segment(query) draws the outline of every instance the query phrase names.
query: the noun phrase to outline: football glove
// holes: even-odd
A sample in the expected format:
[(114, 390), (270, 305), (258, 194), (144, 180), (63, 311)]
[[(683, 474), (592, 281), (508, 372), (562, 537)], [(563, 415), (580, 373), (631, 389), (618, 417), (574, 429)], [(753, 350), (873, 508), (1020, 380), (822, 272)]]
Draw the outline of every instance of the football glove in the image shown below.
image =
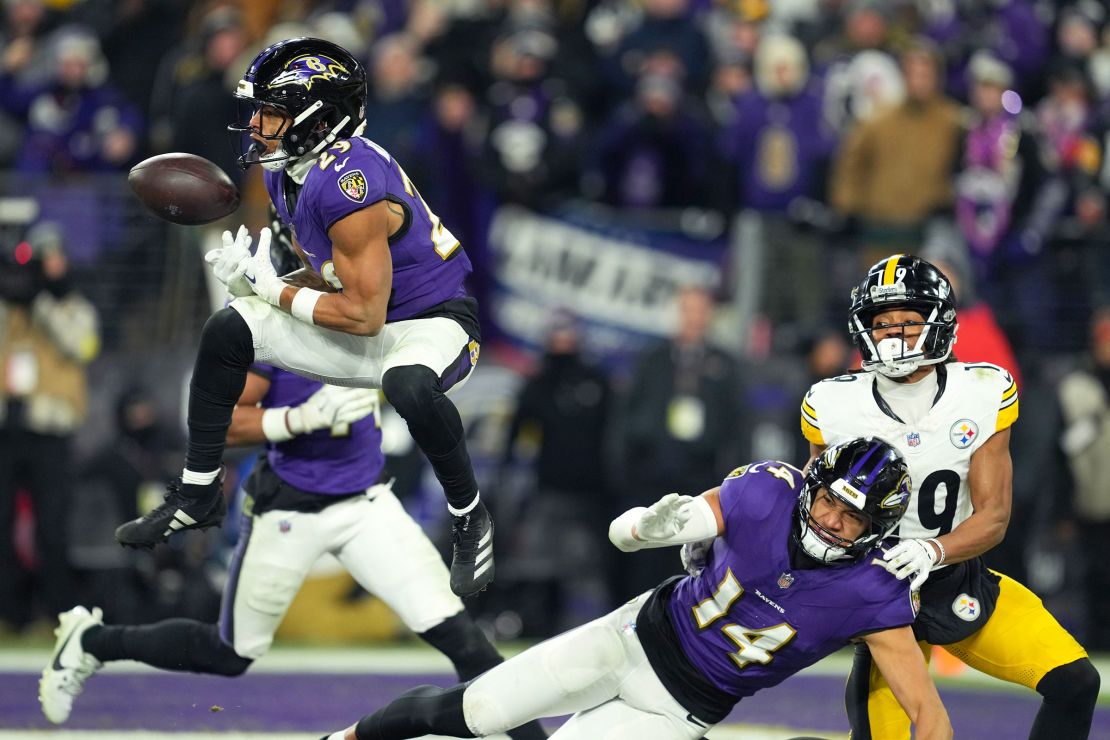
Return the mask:
[(693, 514), (685, 506), (694, 498), (676, 493), (668, 493), (641, 513), (635, 524), (636, 535), (639, 539), (651, 541), (660, 541), (676, 536), (690, 519)]
[(926, 582), (932, 568), (939, 558), (937, 551), (930, 543), (923, 539), (903, 539), (896, 545), (884, 552), (882, 565), (890, 573), (902, 580), (915, 573), (910, 583), (911, 591), (916, 591)]
[(302, 405), (288, 409), (285, 421), (290, 431), (296, 435), (310, 433), (317, 430), (328, 428), (334, 429), (359, 420), (375, 412), (379, 404), (379, 392), (375, 389), (353, 388), (325, 385), (310, 396)]
[(685, 543), (680, 550), (680, 560), (685, 571), (692, 576), (698, 576), (705, 567), (715, 538), (708, 539)]
[(254, 291), (251, 285), (244, 276), (251, 255), (249, 249), (251, 238), (245, 225), (240, 227), (236, 235), (232, 236), (231, 232), (226, 230), (222, 234), (222, 247), (209, 251), (205, 256), (205, 261), (213, 267), (213, 272), (217, 279), (226, 286), (229, 293), (236, 298), (253, 295)]
[(286, 285), (277, 275), (270, 256), (272, 233), (269, 227), (265, 227), (260, 230), (258, 242), (254, 253), (248, 261), (244, 277), (251, 286), (254, 293), (272, 305), (279, 306), (281, 294)]

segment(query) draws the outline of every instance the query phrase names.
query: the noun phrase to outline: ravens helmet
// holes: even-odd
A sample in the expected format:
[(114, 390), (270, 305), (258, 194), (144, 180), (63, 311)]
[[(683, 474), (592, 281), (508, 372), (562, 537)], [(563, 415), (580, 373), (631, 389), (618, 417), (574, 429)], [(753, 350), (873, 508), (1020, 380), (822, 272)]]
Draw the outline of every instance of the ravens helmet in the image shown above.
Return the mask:
[[(911, 487), (907, 464), (895, 448), (878, 438), (857, 438), (828, 447), (811, 465), (799, 495), (796, 510), (797, 526), (794, 532), (795, 542), (808, 554), (821, 562), (857, 561), (876, 548), (898, 524), (908, 507)], [(862, 535), (854, 540), (845, 540), (821, 525), (810, 513), (817, 491), (821, 488), (867, 519), (867, 525)]]
[[(862, 356), (863, 370), (874, 370), (890, 377), (905, 377), (922, 366), (943, 362), (948, 358), (956, 341), (956, 299), (950, 282), (936, 267), (919, 257), (896, 254), (873, 265), (862, 282), (852, 290), (849, 323), (849, 331)], [(892, 325), (896, 326), (918, 325), (924, 327), (913, 347), (908, 346), (903, 338), (891, 337), (875, 343), (872, 333), (872, 321), (878, 313), (897, 309), (913, 310), (921, 314), (924, 321)]]
[[(305, 157), (313, 157), (338, 138), (353, 136), (364, 120), (367, 91), (365, 70), (362, 64), (340, 46), (321, 39), (302, 37), (282, 41), (269, 46), (257, 55), (238, 84), (235, 97), (247, 104), (247, 111), (241, 111), (240, 121), (227, 127), (239, 136), (241, 148), (245, 150), (238, 160), (242, 168), (257, 163), (271, 170), (280, 170)], [(287, 119), (279, 131), (265, 135), (250, 121), (263, 106), (279, 110)], [(251, 134), (279, 143), (276, 150), (270, 153), (267, 146), (249, 138)]]

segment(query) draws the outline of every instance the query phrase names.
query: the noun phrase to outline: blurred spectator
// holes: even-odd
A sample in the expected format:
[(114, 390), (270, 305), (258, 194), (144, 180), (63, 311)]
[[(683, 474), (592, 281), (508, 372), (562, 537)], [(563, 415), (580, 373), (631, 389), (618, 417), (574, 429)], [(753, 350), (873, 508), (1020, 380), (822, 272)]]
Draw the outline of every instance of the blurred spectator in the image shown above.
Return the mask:
[(827, 164), (835, 145), (835, 137), (822, 119), (820, 93), (811, 86), (806, 52), (799, 41), (787, 35), (768, 35), (762, 39), (755, 58), (756, 88), (739, 98), (735, 122), (723, 132), (722, 149), (734, 164), (739, 193), (735, 207), (754, 209), (762, 214), (764, 275), (790, 274), (794, 289), (788, 291), (764, 290), (762, 311), (775, 323), (808, 322), (825, 312), (828, 268), (824, 242), (806, 218), (828, 212), (822, 204)]
[[(1055, 227), (1067, 193), (1063, 182), (1046, 171), (1034, 133), (1028, 129), (1028, 116), (1022, 114), (1022, 100), (1012, 89), (1013, 77), (1009, 66), (987, 53), (978, 53), (969, 66), (973, 122), (965, 140), (960, 171), (956, 179), (956, 218), (961, 232), (968, 245), (974, 271), (974, 285), (968, 285), (966, 293), (983, 294), (988, 304), (1007, 308), (1008, 328), (1033, 346), (1046, 346), (1052, 317), (1052, 290), (1045, 264), (1044, 244)], [(961, 360), (988, 359), (967, 357), (961, 352)]]
[(841, 35), (827, 36), (816, 44), (813, 51), (815, 65), (823, 77), (824, 99), (824, 113), (828, 123), (843, 136), (858, 123), (869, 120), (882, 111), (901, 102), (905, 94), (904, 83), (896, 62), (889, 50), (888, 4), (871, 0), (851, 0), (843, 11), (843, 30)]
[(1011, 373), (1020, 390), (1024, 388), (1019, 365), (1009, 340), (999, 325), (991, 305), (980, 299), (973, 285), (966, 275), (966, 269), (944, 259), (930, 258), (931, 263), (948, 278), (956, 298), (958, 331), (957, 344), (953, 351), (961, 362), (987, 362), (1001, 366)]
[(691, 0), (642, 0), (643, 13), (638, 22), (625, 32), (612, 56), (606, 61), (611, 73), (614, 90), (620, 98), (630, 96), (646, 72), (649, 60), (660, 57), (659, 51), (673, 59), (680, 73), (685, 90), (703, 91), (709, 68), (709, 44), (699, 25), (692, 21), (693, 12)]
[[(184, 556), (177, 548), (162, 548), (159, 552), (136, 557), (120, 548), (111, 533), (119, 520), (137, 517), (150, 506), (160, 501), (167, 485), (175, 477), (181, 442), (173, 426), (164, 418), (159, 401), (151, 390), (138, 384), (124, 389), (114, 401), (114, 432), (95, 450), (81, 467), (74, 512), (82, 524), (72, 539), (75, 566), (81, 578), (78, 601), (99, 603), (112, 619), (129, 623), (141, 622), (156, 615), (155, 605), (175, 600), (167, 591), (186, 580), (164, 579), (162, 586), (150, 566), (166, 567)], [(145, 583), (137, 582), (127, 566), (137, 559), (142, 563)]]
[(1059, 386), (1059, 400), (1064, 426), (1060, 444), (1067, 459), (1074, 485), (1072, 512), (1079, 529), (1086, 568), (1086, 595), (1088, 614), (1086, 644), (1092, 650), (1110, 650), (1110, 570), (1105, 566), (1110, 559), (1110, 308), (1104, 307), (1095, 312), (1090, 325), (1089, 351), (1082, 365), (1064, 377)]
[(582, 624), (604, 613), (609, 608), (605, 566), (611, 552), (606, 536), (607, 524), (612, 514), (605, 478), (605, 455), (611, 408), (611, 394), (606, 374), (581, 357), (576, 319), (570, 312), (558, 311), (553, 317), (538, 373), (523, 384), (507, 435), (503, 466), (511, 465), (518, 436), (538, 437), (534, 493), (525, 500), (523, 521), (514, 531), (515, 548), (510, 567), (528, 573), (528, 577), (559, 583), (552, 625), (556, 632)]
[(99, 31), (110, 72), (110, 79), (128, 101), (145, 114), (149, 114), (159, 66), (167, 51), (180, 44), (186, 25), (187, 4), (162, 0), (110, 0), (111, 12), (105, 12), (102, 6), (95, 12), (96, 3), (85, 3), (87, 10), (81, 17), (93, 22), (97, 20), (106, 27)]
[[(707, 334), (714, 315), (713, 297), (702, 287), (687, 287), (676, 296), (677, 323), (672, 337), (650, 348), (638, 358), (624, 401), (624, 413), (620, 425), (625, 483), (616, 510), (649, 502), (657, 495), (670, 491), (694, 496), (716, 485), (716, 480), (733, 465), (744, 444), (739, 400), (743, 397), (738, 366), (734, 358), (708, 343)], [(643, 589), (680, 568), (672, 552), (644, 551), (621, 563), (625, 589)]]
[(369, 68), (370, 76), (365, 135), (391, 152), (399, 162), (411, 162), (418, 154), (419, 147), (416, 141), (416, 130), (421, 119), (425, 116), (429, 103), (424, 84), (428, 71), (418, 49), (410, 37), (400, 34), (379, 39), (374, 43)]
[(168, 103), (162, 122), (169, 137), (166, 145), (170, 151), (180, 151), (202, 156), (217, 164), (236, 182), (242, 181), (243, 173), (237, 163), (235, 149), (228, 145), (227, 124), (237, 119), (237, 104), (232, 94), (238, 81), (239, 59), (246, 46), (246, 38), (239, 12), (231, 7), (220, 7), (204, 16), (200, 25), (197, 53), (184, 56), (175, 67), (172, 88), (163, 91), (160, 105)]
[(634, 101), (617, 109), (598, 135), (596, 146), (596, 167), (601, 188), (598, 198), (604, 202), (623, 208), (638, 209), (678, 208), (703, 204), (707, 201), (711, 155), (709, 147), (712, 139), (708, 122), (692, 111), (690, 103), (684, 103), (682, 88), (676, 80), (666, 75), (646, 75), (639, 80)]
[[(53, 223), (41, 222), (28, 232), (24, 241), (4, 248), (0, 258), (0, 366), (5, 374), (0, 389), (0, 536), (0, 621), (17, 626), (46, 615), (48, 619), (73, 605), (76, 596), (68, 556), (68, 527), (71, 513), (74, 469), (71, 458), (71, 438), (85, 418), (87, 402), (86, 366), (99, 351), (97, 316), (91, 304), (76, 291), (70, 280), (60, 231)], [(20, 593), (21, 569), (12, 537), (19, 490), (28, 492), (34, 513), (36, 597), (32, 600)]]
[(582, 111), (571, 90), (563, 80), (549, 76), (549, 63), (558, 51), (556, 39), (545, 31), (524, 28), (502, 36), (492, 44), (490, 65), (495, 80), (486, 91), (484, 103), (488, 118), (487, 153), (482, 158), (485, 179), (502, 202), (518, 203), (534, 207), (562, 199), (577, 192), (584, 132)]
[(21, 85), (16, 75), (30, 60), (30, 55), (5, 54), (0, 72), (0, 107), (23, 120), (27, 128), (24, 141), (16, 159), (16, 166), (23, 173), (62, 173), (124, 170), (136, 160), (142, 126), (142, 116), (116, 89), (107, 83), (107, 66), (96, 38), (79, 29), (70, 29), (56, 35), (53, 40), (53, 68), (51, 78), (43, 84)]
[(846, 217), (857, 220), (858, 260), (861, 265), (870, 265), (892, 252), (906, 251), (920, 242), (926, 220), (939, 209), (950, 207), (952, 200), (951, 174), (955, 165), (961, 128), (959, 110), (955, 103), (944, 96), (939, 86), (943, 62), (937, 50), (927, 41), (919, 40), (902, 55), (902, 68), (906, 80), (907, 98), (897, 106), (856, 127), (840, 149), (832, 174), (831, 197), (834, 206)]

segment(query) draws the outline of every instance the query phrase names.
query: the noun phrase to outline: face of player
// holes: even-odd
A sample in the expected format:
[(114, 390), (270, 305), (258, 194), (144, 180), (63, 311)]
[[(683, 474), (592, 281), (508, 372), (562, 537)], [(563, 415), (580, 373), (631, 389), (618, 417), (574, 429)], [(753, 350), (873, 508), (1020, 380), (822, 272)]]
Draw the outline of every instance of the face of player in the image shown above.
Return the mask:
[[(872, 321), (872, 339), (876, 345), (884, 339), (892, 337), (903, 339), (908, 347), (914, 347), (923, 330), (924, 316), (916, 311), (905, 309), (894, 309), (876, 314)], [(898, 326), (907, 323), (912, 324), (907, 326)]]
[[(846, 542), (852, 542), (864, 534), (869, 524), (869, 518), (864, 514), (852, 508), (845, 502), (829, 494), (826, 488), (822, 487), (816, 493), (810, 512), (811, 518), (832, 534)], [(824, 537), (820, 530), (815, 530), (819, 537)], [(832, 545), (842, 545), (838, 542), (828, 542)]]
[(253, 115), (250, 120), (251, 134), (252, 139), (266, 146), (265, 154), (272, 154), (280, 144), (280, 136), (291, 122), (291, 118), (281, 110), (272, 106), (262, 105)]

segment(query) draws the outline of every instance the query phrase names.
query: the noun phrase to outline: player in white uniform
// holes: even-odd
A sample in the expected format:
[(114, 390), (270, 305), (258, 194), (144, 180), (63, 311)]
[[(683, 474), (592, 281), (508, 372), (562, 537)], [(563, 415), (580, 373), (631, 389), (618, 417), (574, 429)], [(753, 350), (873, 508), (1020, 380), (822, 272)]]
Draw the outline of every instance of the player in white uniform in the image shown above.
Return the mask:
[[(980, 556), (1002, 540), (1009, 520), (1012, 494), (1012, 465), (1009, 449), (1010, 428), (1018, 416), (1018, 389), (1010, 373), (994, 364), (957, 362), (951, 355), (957, 332), (955, 296), (947, 279), (931, 264), (914, 256), (894, 255), (875, 264), (852, 294), (849, 328), (863, 358), (863, 372), (823, 380), (812, 386), (801, 404), (801, 424), (814, 458), (827, 446), (860, 435), (874, 435), (895, 446), (908, 462), (913, 485), (909, 509), (896, 533), (903, 540), (884, 554), (887, 569), (902, 578), (911, 577), (923, 603), (914, 630), (928, 659), (928, 645), (942, 645), (955, 656), (987, 674), (1034, 689), (1045, 697), (1030, 734), (1030, 738), (1087, 738), (1100, 679), (1081, 645), (1063, 629), (1033, 593), (1014, 580), (986, 568)], [(909, 738), (909, 722), (872, 663), (865, 647), (859, 648), (847, 688), (847, 704), (853, 740)]]

